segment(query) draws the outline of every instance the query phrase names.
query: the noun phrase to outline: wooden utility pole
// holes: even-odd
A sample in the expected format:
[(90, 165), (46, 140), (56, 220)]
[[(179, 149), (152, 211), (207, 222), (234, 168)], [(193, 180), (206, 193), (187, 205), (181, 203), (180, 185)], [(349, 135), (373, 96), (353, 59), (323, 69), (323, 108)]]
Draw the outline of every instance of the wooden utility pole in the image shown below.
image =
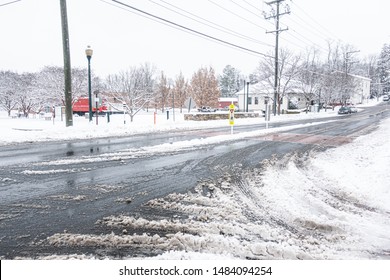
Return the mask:
[(69, 42), (69, 37), (68, 26), (67, 15), (66, 0), (60, 0), (61, 15), (62, 31), (63, 46), (64, 66), (65, 90), (65, 112), (66, 126), (73, 126), (72, 98), (71, 75), (70, 53)]
[(286, 0), (276, 0), (271, 2), (266, 2), (266, 4), (271, 5), (276, 4), (276, 15), (275, 13), (270, 16), (265, 16), (266, 19), (269, 19), (274, 18), (276, 22), (276, 30), (272, 31), (268, 31), (265, 33), (275, 33), (275, 40), (276, 38), (275, 47), (275, 71), (274, 90), (273, 109), (273, 113), (275, 117), (276, 113), (277, 102), (279, 98), (278, 87), (279, 57), (278, 59), (279, 43), (279, 34), (283, 31), (289, 30), (287, 29), (289, 28), (281, 29), (280, 28), (280, 17), (281, 15), (290, 14), (290, 12), (287, 8), (286, 12), (280, 13), (280, 3)]
[(351, 63), (349, 64), (355, 63), (349, 61), (350, 59), (350, 54), (360, 52), (360, 50), (355, 50), (357, 51), (349, 51), (345, 53), (345, 66), (344, 88), (345, 86), (344, 92), (344, 96), (342, 101), (344, 105), (347, 105), (347, 100), (350, 96), (349, 95), (349, 90), (348, 73), (348, 64)]

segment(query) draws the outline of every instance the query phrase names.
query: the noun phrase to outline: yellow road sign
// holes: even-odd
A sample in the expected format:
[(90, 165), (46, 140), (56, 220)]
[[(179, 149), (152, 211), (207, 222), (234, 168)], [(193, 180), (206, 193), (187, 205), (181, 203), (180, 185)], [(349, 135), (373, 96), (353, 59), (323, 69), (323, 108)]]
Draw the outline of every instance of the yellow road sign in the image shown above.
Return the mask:
[(229, 107), (229, 123), (232, 127), (234, 124), (234, 111), (235, 107), (234, 104), (231, 104)]

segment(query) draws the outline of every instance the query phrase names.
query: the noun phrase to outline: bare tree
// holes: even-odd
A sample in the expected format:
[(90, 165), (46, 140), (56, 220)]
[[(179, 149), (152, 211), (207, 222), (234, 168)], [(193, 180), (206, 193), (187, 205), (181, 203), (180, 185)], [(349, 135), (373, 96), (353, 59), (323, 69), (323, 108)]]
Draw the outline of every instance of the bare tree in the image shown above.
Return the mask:
[(326, 87), (328, 92), (329, 98), (333, 103), (346, 103), (350, 98), (356, 87), (356, 79), (350, 75), (354, 68), (354, 64), (358, 62), (352, 55), (357, 52), (354, 51), (354, 47), (348, 44), (344, 45), (339, 42), (332, 42), (328, 41), (328, 51), (327, 60), (324, 67), (324, 74), (328, 76), (323, 81), (327, 83)]
[[(299, 74), (296, 80), (297, 88), (303, 95), (306, 101), (306, 110), (311, 102), (316, 98), (321, 99), (321, 74), (319, 73), (320, 69), (319, 54), (318, 50), (314, 48), (309, 48), (311, 49), (307, 49), (305, 55), (299, 68)], [(321, 102), (321, 100), (318, 101)]]
[[(278, 85), (277, 94), (278, 92), (277, 100), (278, 114), (280, 114), (280, 107), (282, 101), (284, 97), (288, 95), (291, 90), (292, 86), (293, 86), (291, 82), (298, 76), (299, 72), (299, 63), (302, 58), (298, 55), (294, 55), (292, 51), (284, 48), (280, 50), (279, 56), (278, 71)], [(270, 88), (274, 88), (275, 78), (275, 62), (272, 56), (271, 52), (270, 55), (266, 57), (261, 60), (254, 76), (256, 76), (255, 80), (264, 82), (270, 86)]]
[[(132, 67), (126, 71), (122, 71), (118, 74), (108, 76), (105, 82), (106, 88), (109, 94), (113, 95), (114, 99), (122, 103), (126, 108), (126, 110), (132, 122), (134, 117), (148, 102), (152, 101), (155, 81), (154, 77), (155, 68), (146, 63), (138, 67)], [(110, 105), (115, 106), (115, 103)]]
[[(51, 103), (65, 105), (64, 72), (63, 67), (53, 66), (46, 66), (39, 72), (38, 77), (38, 85), (46, 94), (47, 98)], [(87, 92), (87, 85), (88, 81), (87, 70), (84, 68), (72, 68), (72, 102), (73, 102), (82, 96), (86, 96)], [(95, 83), (92, 84), (95, 85)]]
[(0, 107), (7, 111), (9, 117), (11, 115), (11, 111), (17, 108), (17, 100), (15, 97), (16, 90), (15, 85), (17, 84), (17, 80), (18, 74), (10, 71), (1, 71), (0, 74)]
[(195, 102), (199, 106), (212, 106), (216, 107), (218, 104), (218, 99), (220, 96), (220, 91), (218, 85), (218, 81), (215, 75), (214, 69), (211, 66), (209, 69), (205, 68), (200, 68), (197, 72), (193, 74), (190, 85), (190, 93)]
[(19, 108), (23, 113), (23, 115), (27, 118), (32, 111), (38, 113), (42, 110), (42, 106), (44, 102), (43, 96), (39, 92), (38, 88), (36, 84), (36, 74), (32, 73), (24, 73), (20, 75), (19, 74), (18, 78), (16, 98), (18, 103)]
[(156, 110), (159, 106), (162, 112), (164, 112), (166, 107), (168, 107), (168, 100), (170, 93), (170, 87), (167, 78), (162, 70), (161, 73), (157, 86), (157, 91), (155, 95), (155, 106)]
[(180, 113), (182, 113), (182, 109), (187, 98), (188, 98), (189, 92), (188, 94), (189, 88), (188, 83), (185, 79), (182, 73), (180, 73), (176, 78), (174, 86), (172, 90), (172, 94), (174, 95), (175, 104), (175, 108), (176, 106), (180, 107)]

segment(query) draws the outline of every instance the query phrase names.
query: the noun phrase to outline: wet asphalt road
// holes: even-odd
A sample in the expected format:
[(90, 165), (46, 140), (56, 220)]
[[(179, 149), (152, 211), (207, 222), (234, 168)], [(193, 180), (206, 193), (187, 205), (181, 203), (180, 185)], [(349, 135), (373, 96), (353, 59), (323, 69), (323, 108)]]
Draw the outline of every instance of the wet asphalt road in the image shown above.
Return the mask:
[[(173, 142), (231, 133), (229, 127), (139, 135), (112, 139), (108, 138), (76, 141), (20, 144), (0, 147), (0, 258), (11, 259), (17, 257), (35, 258), (35, 256), (66, 253), (88, 253), (85, 248), (73, 248), (66, 250), (47, 247), (41, 241), (55, 233), (68, 232), (84, 234), (110, 233), (96, 224), (98, 220), (111, 215), (125, 214), (137, 216), (150, 215), (168, 215), (173, 213), (150, 213), (142, 206), (149, 200), (175, 192), (187, 192), (194, 188), (200, 181), (216, 179), (227, 173), (260, 165), (263, 159), (295, 152), (302, 153), (312, 149), (321, 150), (347, 143), (360, 135), (368, 133), (374, 129), (381, 119), (389, 116), (388, 106), (383, 104), (352, 115), (313, 120), (302, 120), (286, 123), (271, 123), (270, 127), (334, 120), (325, 124), (318, 124), (273, 134), (204, 146), (194, 149), (154, 154), (141, 154), (134, 157), (128, 152), (123, 155), (123, 151)], [(264, 129), (264, 124), (235, 127), (235, 133)], [(88, 248), (96, 253), (97, 248)], [(95, 160), (101, 156), (104, 160)]]

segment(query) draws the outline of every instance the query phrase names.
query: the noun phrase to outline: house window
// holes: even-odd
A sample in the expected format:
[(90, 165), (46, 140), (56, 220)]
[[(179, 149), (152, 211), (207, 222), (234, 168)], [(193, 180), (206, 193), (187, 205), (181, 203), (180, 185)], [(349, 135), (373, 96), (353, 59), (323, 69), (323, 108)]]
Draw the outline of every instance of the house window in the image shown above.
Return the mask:
[(251, 105), (252, 105), (252, 97), (248, 97), (248, 104)]
[(259, 103), (259, 98), (257, 97), (255, 97), (255, 105), (258, 105)]

